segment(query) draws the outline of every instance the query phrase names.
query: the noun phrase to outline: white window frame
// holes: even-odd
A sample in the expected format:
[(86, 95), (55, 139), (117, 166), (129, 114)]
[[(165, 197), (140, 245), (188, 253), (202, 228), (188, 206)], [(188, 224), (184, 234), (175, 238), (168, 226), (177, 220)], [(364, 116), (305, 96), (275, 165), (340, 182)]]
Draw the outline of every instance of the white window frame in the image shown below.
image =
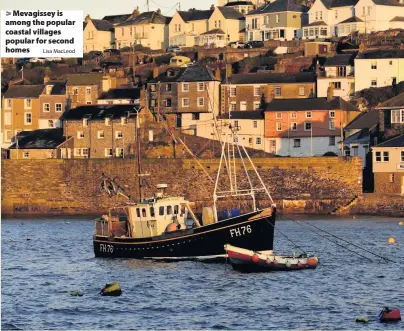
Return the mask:
[(259, 110), (260, 108), (260, 104), (262, 104), (258, 101), (254, 101), (256, 102), (253, 102), (253, 106), (254, 110)]
[[(375, 154), (375, 159), (374, 159), (376, 163), (388, 163), (389, 161), (389, 151), (376, 151)], [(378, 156), (380, 159), (380, 161), (377, 161)], [(387, 157), (387, 161), (386, 159)]]
[(290, 116), (292, 119), (296, 119), (297, 117), (297, 112), (292, 112), (291, 111)]
[[(336, 146), (336, 137), (334, 136), (329, 136), (329, 146)], [(331, 144), (331, 140), (333, 139), (333, 144)]]
[[(189, 98), (182, 98), (182, 107), (189, 107)], [(185, 104), (185, 101), (187, 101), (187, 104)]]
[(123, 132), (119, 130), (116, 130), (115, 133), (115, 139), (123, 139)]
[(92, 87), (86, 87), (86, 95), (91, 95), (92, 93)]
[(77, 139), (84, 139), (85, 135), (83, 131), (77, 131)]
[(261, 145), (262, 143), (262, 138), (260, 137), (256, 137), (256, 145)]
[(305, 96), (305, 87), (304, 86), (300, 86), (299, 89), (299, 96)]
[(28, 98), (24, 99), (24, 109), (32, 109), (32, 100), (31, 98)]
[(305, 117), (308, 118), (312, 118), (312, 112), (310, 111), (306, 111), (305, 113)]
[(24, 159), (29, 159), (30, 153), (29, 151), (24, 151), (23, 156)]
[(401, 162), (404, 162), (404, 151), (401, 151)]
[[(89, 149), (87, 148), (81, 148), (81, 156), (85, 157), (83, 158), (88, 158), (89, 154)], [(87, 152), (84, 152), (85, 151)]]
[(83, 127), (88, 127), (88, 118), (83, 118), (82, 123)]
[(111, 118), (107, 118), (109, 117), (105, 118), (105, 126), (110, 126), (111, 124)]
[(335, 131), (336, 129), (336, 124), (335, 120), (330, 119), (329, 122), (329, 130)]
[[(312, 132), (312, 122), (304, 122), (304, 131), (310, 132), (311, 130)], [(308, 124), (310, 124), (310, 129), (307, 129), (306, 126)]]
[(237, 111), (237, 103), (235, 102), (231, 102), (230, 105), (230, 111)]
[(282, 131), (282, 122), (276, 122), (276, 131)]
[(235, 87), (230, 87), (230, 96), (232, 97), (236, 97), (237, 95), (237, 88)]
[[(198, 102), (197, 106), (200, 107), (204, 107), (205, 106), (204, 97), (198, 97)], [(201, 103), (202, 100), (202, 105)]]
[[(122, 159), (124, 156), (124, 148), (118, 147), (116, 148), (115, 149), (115, 156), (119, 158), (122, 157)], [(119, 150), (119, 152), (122, 151), (122, 155), (121, 157), (121, 154), (121, 153), (118, 153)]]
[(253, 122), (253, 128), (256, 128), (254, 129), (258, 128), (258, 122), (259, 121), (255, 120)]
[[(62, 112), (63, 111), (63, 107), (62, 103), (56, 103), (55, 106), (55, 112)], [(58, 106), (60, 105), (60, 110), (58, 110)]]
[[(198, 82), (198, 85), (197, 90), (200, 92), (205, 90), (205, 84), (202, 82)], [(202, 85), (202, 89), (201, 87)]]
[(107, 157), (113, 157), (113, 149), (111, 148), (105, 148), (104, 151), (104, 156)]
[(121, 117), (121, 125), (123, 126), (128, 124), (128, 118), (126, 117)]
[(336, 116), (336, 112), (334, 111), (329, 111), (329, 118), (335, 118)]
[(5, 103), (4, 108), (7, 109), (11, 109), (12, 107), (12, 99), (8, 98), (9, 99), (3, 99), (5, 100), (4, 103)]
[(97, 133), (97, 139), (103, 139), (105, 138), (105, 134), (103, 130), (98, 130)]
[[(293, 148), (301, 148), (301, 139), (299, 138), (294, 138), (293, 141)], [(298, 141), (298, 147), (296, 143), (296, 142)]]
[(391, 111), (391, 123), (397, 124), (404, 123), (404, 109), (396, 109)]
[(182, 83), (182, 92), (189, 92), (189, 83)]
[[(32, 125), (33, 123), (32, 112), (25, 112), (24, 115), (24, 124), (27, 125)], [(27, 115), (30, 115), (30, 121), (27, 121)]]
[(276, 119), (282, 119), (282, 113), (280, 112), (276, 112)]
[[(371, 81), (371, 87), (377, 87), (377, 78), (372, 78)], [(375, 84), (372, 83), (376, 82), (375, 83)]]

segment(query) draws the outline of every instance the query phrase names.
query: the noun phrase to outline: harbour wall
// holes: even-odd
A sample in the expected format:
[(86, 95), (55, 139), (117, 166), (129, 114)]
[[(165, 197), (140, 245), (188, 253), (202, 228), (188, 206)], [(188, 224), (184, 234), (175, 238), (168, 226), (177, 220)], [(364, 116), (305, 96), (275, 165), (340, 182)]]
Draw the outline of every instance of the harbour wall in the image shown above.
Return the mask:
[[(121, 197), (109, 198), (100, 188), (102, 173), (111, 178), (116, 178), (125, 192), (133, 197), (138, 197), (136, 181), (136, 163), (134, 159), (65, 159), (61, 160), (2, 160), (2, 214), (14, 216), (33, 215), (95, 215), (104, 213), (111, 207), (126, 200)], [(278, 206), (286, 212), (327, 213), (339, 206), (347, 203), (361, 193), (362, 182), (362, 165), (361, 158), (323, 157), (303, 158), (257, 158), (252, 160)], [(219, 159), (200, 160), (214, 182), (212, 182), (196, 162), (191, 159), (145, 159), (143, 163), (143, 173), (151, 173), (146, 178), (150, 188), (146, 188), (146, 195), (152, 195), (155, 184), (164, 183), (168, 184), (167, 194), (184, 196), (189, 200), (195, 202), (195, 210), (200, 211), (202, 206), (212, 203), (212, 196)], [(239, 188), (248, 187), (248, 181), (242, 171), (242, 164), (237, 160), (236, 172)], [(246, 199), (231, 202), (231, 206), (245, 208), (251, 203)], [(247, 165), (248, 171), (254, 183), (259, 183), (253, 168)], [(266, 205), (270, 202), (265, 196), (258, 196), (258, 205)], [(224, 172), (220, 184), (224, 190), (228, 176)], [(224, 205), (228, 206), (229, 202), (224, 201)]]

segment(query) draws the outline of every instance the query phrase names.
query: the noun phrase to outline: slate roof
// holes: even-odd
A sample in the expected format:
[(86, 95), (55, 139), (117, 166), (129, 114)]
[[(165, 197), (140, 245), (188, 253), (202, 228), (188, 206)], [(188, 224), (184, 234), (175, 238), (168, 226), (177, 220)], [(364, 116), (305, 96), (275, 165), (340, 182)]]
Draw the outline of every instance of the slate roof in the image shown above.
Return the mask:
[(98, 31), (113, 31), (114, 27), (110, 22), (106, 20), (92, 19), (91, 20), (95, 27)]
[(400, 50), (394, 49), (392, 50), (373, 50), (364, 52), (360, 52), (357, 56), (356, 59), (373, 59), (394, 58), (404, 58), (404, 50)]
[(404, 92), (382, 103), (378, 108), (391, 108), (400, 107), (404, 107)]
[[(264, 119), (264, 115), (263, 111), (259, 110), (257, 111), (232, 111), (230, 114), (230, 119), (236, 120), (241, 119)], [(218, 118), (223, 119), (228, 119), (229, 117), (229, 113), (218, 116)]]
[(208, 35), (219, 34), (223, 34), (224, 36), (225, 32), (223, 30), (219, 29), (214, 29), (212, 30), (211, 30), (201, 34), (202, 35)]
[(117, 26), (121, 26), (138, 25), (149, 24), (168, 24), (172, 18), (164, 16), (154, 11), (149, 11), (151, 12), (144, 12), (133, 18), (129, 19), (122, 23)]
[(121, 15), (111, 15), (105, 16), (101, 19), (107, 21), (114, 25), (116, 25), (122, 23), (128, 19), (130, 18), (131, 14), (123, 14)]
[(345, 54), (341, 55), (336, 55), (331, 57), (327, 57), (325, 62), (324, 65), (325, 67), (329, 66), (348, 65), (353, 65), (354, 63), (352, 54)]
[(66, 93), (66, 81), (49, 81), (44, 85), (46, 86), (50, 85), (54, 86), (52, 87), (50, 95), (65, 95)]
[(298, 73), (256, 73), (238, 74), (234, 74), (228, 78), (229, 84), (262, 84), (285, 83), (293, 83), (312, 82), (316, 82), (316, 74), (309, 72), (300, 72)]
[(304, 27), (317, 26), (327, 26), (327, 24), (323, 21), (317, 21), (306, 25), (304, 25)]
[(127, 113), (129, 112), (132, 114), (137, 115), (133, 105), (86, 105), (84, 106), (80, 106), (76, 108), (71, 109), (63, 114), (62, 117), (63, 120), (82, 120), (83, 118), (87, 118), (90, 120), (105, 120), (105, 118), (118, 119), (122, 117), (127, 117)]
[(338, 23), (338, 24), (351, 23), (360, 22), (364, 22), (364, 21), (356, 16), (352, 17), (351, 17)]
[[(66, 141), (66, 137), (63, 136), (63, 129), (59, 128), (54, 129), (43, 129), (31, 131), (25, 131), (21, 132), (18, 136), (18, 149), (54, 149), (62, 143)], [(10, 149), (17, 149), (17, 142), (10, 147)]]
[(329, 101), (325, 98), (294, 99), (275, 99), (268, 103), (266, 107), (265, 111), (296, 111), (319, 110), (335, 110), (358, 111), (355, 107), (339, 97), (335, 97), (333, 100)]
[(308, 7), (298, 4), (293, 0), (276, 0), (276, 1), (266, 4), (265, 4), (254, 10), (250, 11), (247, 15), (253, 15), (269, 13), (282, 12), (286, 11), (301, 12), (306, 12), (308, 11)]
[(360, 114), (345, 127), (346, 130), (364, 129), (368, 129), (372, 128), (379, 123), (379, 112), (376, 110), (372, 110), (367, 112), (363, 112)]
[(343, 141), (345, 145), (347, 145), (351, 143), (369, 143), (370, 141), (370, 134), (369, 129), (365, 128), (353, 134), (348, 137)]
[(87, 23), (85, 22), (83, 22), (83, 31), (87, 25)]
[(140, 97), (141, 89), (139, 88), (117, 88), (115, 89), (110, 89), (106, 92), (103, 92), (98, 99), (104, 100), (109, 99), (139, 99)]
[(209, 19), (213, 12), (213, 10), (190, 10), (188, 11), (177, 11), (177, 12), (185, 22), (200, 20), (205, 20)]
[(227, 19), (241, 20), (244, 19), (244, 15), (239, 12), (239, 11), (234, 9), (230, 7), (218, 7), (218, 8), (224, 17)]
[(232, 1), (227, 3), (226, 2), (225, 6), (230, 7), (232, 6), (245, 5), (253, 6), (253, 3), (250, 1)]
[(44, 88), (44, 85), (10, 85), (8, 89), (4, 94), (4, 98), (39, 98), (39, 96), (42, 92)]
[(78, 85), (100, 85), (104, 74), (100, 73), (82, 73), (80, 74), (68, 74), (67, 77), (67, 86)]
[(404, 22), (404, 17), (400, 16), (395, 16), (394, 18), (389, 21), (391, 22)]
[(404, 134), (403, 134), (396, 137), (384, 142), (377, 145), (374, 147), (403, 147), (404, 149)]
[[(194, 82), (211, 81), (215, 81), (217, 80), (212, 70), (206, 67), (202, 66), (194, 65), (196, 66), (192, 66), (184, 68), (170, 68), (165, 72), (161, 74), (156, 78), (149, 82)], [(171, 76), (167, 76), (167, 71), (175, 73)]]
[(387, 6), (404, 6), (404, 4), (400, 4), (397, 0), (372, 0), (376, 5)]
[(333, 8), (349, 6), (355, 6), (358, 2), (360, 0), (321, 0), (325, 7), (329, 8)]

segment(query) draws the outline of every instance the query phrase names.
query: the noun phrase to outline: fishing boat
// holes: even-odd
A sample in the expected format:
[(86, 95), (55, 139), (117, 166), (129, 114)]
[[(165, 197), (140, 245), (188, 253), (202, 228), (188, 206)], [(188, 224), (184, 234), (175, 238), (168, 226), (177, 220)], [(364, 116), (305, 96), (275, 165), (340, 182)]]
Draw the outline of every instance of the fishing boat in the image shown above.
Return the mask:
[(315, 269), (318, 264), (318, 258), (307, 254), (303, 254), (298, 256), (289, 256), (275, 255), (273, 251), (255, 251), (233, 246), (228, 244), (224, 246), (233, 269), (244, 272), (257, 272), (280, 271), (286, 271), (310, 269)]
[[(123, 189), (109, 179), (104, 178), (101, 187), (111, 195), (121, 195), (127, 199), (123, 204), (110, 209), (108, 213), (95, 220), (95, 233), (93, 237), (94, 252), (96, 257), (128, 258), (174, 260), (197, 260), (226, 259), (225, 243), (256, 251), (273, 250), (273, 238), (275, 225), (276, 207), (269, 192), (247, 152), (244, 146), (239, 146), (236, 139), (232, 139), (231, 143), (226, 140), (222, 142), (222, 151), (213, 191), (212, 204), (202, 208), (202, 215), (198, 218), (192, 209), (190, 201), (180, 196), (170, 196), (166, 194), (167, 184), (155, 185), (156, 193), (149, 197), (144, 197), (144, 180), (145, 176), (142, 172), (140, 153), (139, 125), (137, 120), (137, 169), (139, 200), (135, 201), (124, 193)], [(235, 208), (223, 208), (219, 200), (228, 200), (231, 199), (251, 199), (250, 210), (245, 211)], [(249, 187), (244, 188), (237, 180), (235, 156), (238, 150), (239, 157), (238, 164), (244, 171), (243, 179), (248, 178)], [(257, 208), (256, 199), (265, 196), (270, 206), (263, 208)], [(249, 171), (256, 177), (254, 186)], [(232, 132), (237, 136), (237, 130), (233, 127)]]

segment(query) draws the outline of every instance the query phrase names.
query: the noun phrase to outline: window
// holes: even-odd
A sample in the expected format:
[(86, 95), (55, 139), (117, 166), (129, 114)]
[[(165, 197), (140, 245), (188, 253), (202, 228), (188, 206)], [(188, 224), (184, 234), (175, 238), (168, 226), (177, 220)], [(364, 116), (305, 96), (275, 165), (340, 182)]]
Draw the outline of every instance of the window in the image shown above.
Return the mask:
[(387, 151), (382, 152), (378, 151), (375, 154), (375, 158), (376, 162), (389, 162), (389, 152)]
[(88, 125), (88, 120), (89, 119), (85, 118), (83, 120), (83, 127), (87, 127)]
[(198, 91), (204, 91), (204, 84), (205, 83), (202, 82), (198, 83)]
[(172, 213), (172, 206), (167, 206), (167, 212), (166, 213), (167, 215), (171, 215)]
[(113, 152), (112, 148), (105, 148), (105, 157), (111, 157), (113, 156)]
[(358, 156), (358, 146), (352, 146), (352, 156)]
[(276, 18), (276, 23), (279, 23), (279, 15), (277, 13)]
[(230, 90), (230, 96), (235, 97), (236, 95), (236, 87), (231, 87)]
[(282, 119), (282, 113), (281, 112), (277, 112), (276, 115), (276, 119)]
[(297, 131), (297, 124), (298, 123), (295, 122), (291, 123), (291, 131)]
[(299, 96), (304, 96), (305, 94), (305, 88), (306, 87), (302, 86), (300, 87), (299, 88)]
[(62, 112), (62, 104), (60, 103), (56, 103), (55, 106), (55, 111), (58, 112)]
[(277, 86), (275, 88), (274, 94), (275, 92), (275, 96), (281, 96), (281, 87)]
[(404, 162), (404, 151), (401, 151), (401, 162)]
[(154, 208), (152, 207), (150, 207), (149, 212), (150, 212), (150, 216), (153, 217), (155, 216)]
[(54, 128), (55, 126), (54, 120), (48, 120), (48, 127), (50, 128)]
[(91, 105), (92, 103), (92, 101), (86, 101), (87, 106), (88, 105)]
[(239, 121), (237, 120), (234, 121), (234, 126), (235, 128), (239, 128)]
[(253, 128), (258, 128), (258, 121), (254, 120), (253, 123)]
[(276, 125), (277, 132), (278, 131), (282, 131), (282, 123), (281, 122), (277, 122)]
[(254, 110), (259, 110), (260, 108), (260, 102), (259, 101), (255, 101), (253, 104)]
[(77, 131), (77, 139), (83, 139), (85, 136), (83, 131)]
[(335, 120), (329, 120), (329, 130), (336, 130), (335, 124)]
[(335, 146), (336, 140), (335, 142), (335, 137), (329, 137), (329, 146)]
[(376, 162), (380, 162), (382, 161), (381, 152), (377, 151), (379, 152), (375, 152), (375, 160)]
[(192, 120), (199, 120), (200, 118), (200, 113), (193, 113), (192, 116)]
[(116, 157), (121, 158), (125, 157), (124, 156), (124, 149), (122, 148), (116, 148), (115, 152)]
[(305, 122), (305, 125), (304, 130), (307, 131), (312, 131), (312, 123), (310, 122)]
[(374, 78), (371, 80), (371, 86), (373, 87), (377, 87), (377, 80), (378, 79)]
[(351, 156), (350, 151), (350, 149), (348, 149), (344, 151), (344, 156), (348, 157)]
[(105, 136), (104, 131), (97, 131), (97, 139), (104, 139)]
[(50, 112), (50, 104), (48, 103), (44, 103), (43, 106), (43, 112)]
[(30, 152), (24, 152), (23, 157), (24, 159), (28, 159), (30, 154), (28, 153)]
[(260, 87), (254, 87), (254, 96), (260, 96)]
[(86, 95), (91, 95), (92, 88), (91, 87), (87, 87), (86, 90)]
[(127, 117), (121, 117), (121, 125), (125, 125), (129, 122), (128, 121)]
[(319, 16), (320, 20), (322, 20), (322, 11), (319, 12), (320, 15)]
[(184, 92), (188, 92), (189, 90), (189, 84), (187, 83), (183, 83), (182, 86), (182, 91)]
[(166, 90), (167, 92), (171, 92), (172, 90), (172, 85), (170, 84), (166, 84)]
[(111, 118), (105, 118), (105, 124), (106, 126), (110, 126), (111, 122)]
[(332, 82), (334, 89), (339, 90), (341, 89), (341, 82)]
[(297, 113), (296, 112), (292, 112), (291, 114), (291, 118), (293, 119), (297, 118)]
[(383, 154), (383, 162), (389, 162), (389, 153), (388, 151), (384, 151)]
[(256, 137), (256, 143), (257, 145), (261, 145), (262, 144), (262, 140), (261, 137)]
[(82, 148), (81, 151), (81, 155), (86, 158), (88, 158), (88, 152), (89, 152), (88, 148)]
[(204, 98), (202, 97), (198, 97), (198, 107), (203, 107), (204, 105)]
[(79, 90), (78, 87), (74, 87), (73, 89), (72, 87), (73, 95), (78, 95), (79, 94)]
[(31, 109), (32, 107), (32, 99), (24, 99), (24, 108), (27, 109)]
[(335, 118), (335, 111), (329, 111), (329, 118)]
[(122, 139), (123, 138), (123, 134), (122, 131), (115, 131), (115, 139)]
[(339, 18), (338, 17), (338, 11), (336, 9), (335, 14), (335, 19)]
[(237, 106), (236, 102), (231, 102), (230, 105), (230, 111), (236, 111), (237, 110)]
[(389, 179), (390, 183), (394, 183), (395, 178), (395, 174), (393, 173), (392, 172), (389, 176)]
[(168, 98), (164, 100), (164, 106), (167, 107), (172, 107), (172, 99), (170, 98)]
[(248, 138), (248, 143), (251, 144), (252, 144), (253, 140), (252, 138)]
[(311, 111), (307, 111), (305, 115), (306, 115), (306, 118), (312, 118), (312, 114)]
[(174, 212), (172, 212), (176, 215), (180, 214), (179, 213), (179, 207), (180, 206), (176, 205), (174, 207)]
[(189, 107), (189, 99), (187, 98), (183, 98), (182, 101), (182, 106), (185, 107)]
[(164, 215), (164, 206), (160, 206), (159, 209), (159, 215), (162, 216)]
[(24, 124), (27, 125), (31, 125), (32, 123), (32, 113), (25, 113), (24, 116)]
[(7, 109), (11, 109), (12, 107), (12, 99), (5, 99), (5, 108)]
[(294, 139), (293, 142), (293, 147), (296, 148), (300, 148), (301, 146), (301, 139)]
[(372, 70), (376, 70), (377, 68), (377, 61), (372, 61), (371, 64), (371, 68)]
[(391, 123), (404, 123), (404, 109), (400, 109), (402, 110), (392, 110), (391, 113)]

